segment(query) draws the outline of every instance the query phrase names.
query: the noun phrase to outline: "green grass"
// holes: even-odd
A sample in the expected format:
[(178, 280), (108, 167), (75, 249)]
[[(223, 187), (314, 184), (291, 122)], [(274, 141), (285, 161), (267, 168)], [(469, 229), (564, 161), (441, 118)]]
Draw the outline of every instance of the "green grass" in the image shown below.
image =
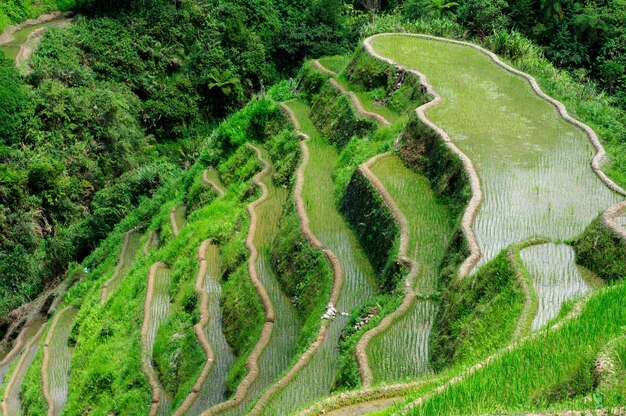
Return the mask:
[[(595, 403), (584, 400), (594, 389), (592, 373), (596, 354), (610, 341), (623, 333), (623, 329), (626, 324), (626, 313), (622, 301), (626, 295), (626, 285), (621, 282), (612, 287), (599, 290), (589, 301), (580, 316), (558, 330), (545, 333), (504, 354), (501, 358), (466, 378), (461, 382), (428, 400), (411, 413), (416, 415), (445, 414), (479, 414), (501, 412), (555, 410), (570, 406), (572, 401), (576, 403), (576, 409), (594, 408)], [(624, 394), (618, 391), (604, 396), (604, 406), (623, 405)]]
[(328, 69), (337, 73), (342, 72), (350, 60), (350, 56), (338, 55), (333, 56), (328, 56), (317, 59), (324, 67)]
[[(427, 178), (408, 169), (395, 154), (378, 160), (372, 167), (372, 171), (388, 190), (409, 224), (409, 242), (407, 255), (419, 264), (419, 271), (414, 287), (418, 295), (429, 295), (437, 291), (440, 266), (456, 228), (453, 212), (433, 191)], [(431, 300), (417, 300), (412, 308), (385, 332), (372, 340), (368, 352), (375, 382), (386, 382), (397, 381), (416, 377), (430, 371), (428, 348), (431, 328), (438, 303)]]
[(482, 264), (496, 256), (499, 251), (510, 244), (540, 235), (558, 239), (574, 238), (601, 211), (620, 200), (602, 184), (589, 167), (591, 146), (583, 132), (563, 120), (552, 106), (535, 94), (526, 80), (507, 72), (493, 63), (488, 57), (469, 47), (400, 35), (390, 35), (374, 39), (372, 45), (377, 52), (393, 59), (400, 64), (424, 73), (444, 98), (443, 103), (430, 109), (426, 115), (449, 134), (454, 143), (472, 159), (481, 179), (484, 196), (474, 227), (483, 253)]

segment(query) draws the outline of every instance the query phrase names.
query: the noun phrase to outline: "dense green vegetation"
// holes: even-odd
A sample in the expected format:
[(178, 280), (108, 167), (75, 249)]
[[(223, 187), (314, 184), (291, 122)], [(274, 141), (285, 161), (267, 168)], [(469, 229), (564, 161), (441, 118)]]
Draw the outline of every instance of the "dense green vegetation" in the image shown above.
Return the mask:
[[(205, 408), (230, 397), (248, 371), (248, 359), (264, 327), (264, 309), (248, 273), (246, 239), (250, 221), (246, 206), (261, 194), (251, 179), (263, 167), (247, 143), (258, 143), (273, 166), (270, 189), (280, 195), (262, 216), (261, 232), (273, 236), (263, 245), (259, 266), (275, 276), (275, 291), (294, 307), (288, 352), (270, 346), (257, 383), (235, 413), (247, 408), (312, 345), (321, 325), (329, 324), (325, 342), (304, 369), (270, 400), (264, 412), (285, 414), (334, 391), (358, 388), (362, 382), (354, 353), (358, 340), (401, 305), (407, 269), (397, 261), (399, 225), (357, 165), (384, 151), (393, 153), (372, 166), (410, 223), (409, 257), (419, 263), (413, 306), (367, 347), (376, 384), (412, 380), (435, 371), (432, 382), (409, 394), (416, 396), (528, 334), (538, 299), (519, 279), (532, 283), (513, 238), (494, 234), (523, 229), (531, 237), (547, 228), (576, 249), (577, 261), (612, 284), (594, 294), (581, 316), (557, 331), (544, 331), (415, 409), (416, 414), (477, 413), (620, 405), (626, 396), (623, 385), (594, 372), (601, 354), (613, 356), (618, 378), (626, 374), (623, 299), (626, 256), (623, 242), (594, 215), (619, 198), (600, 194), (594, 177), (577, 191), (581, 198), (593, 194), (592, 206), (557, 208), (538, 195), (574, 196), (525, 177), (520, 166), (541, 167), (553, 162), (575, 177), (569, 185), (589, 176), (589, 152), (571, 126), (544, 122), (553, 109), (488, 61), (459, 47), (394, 36), (374, 47), (425, 73), (444, 97), (444, 104), (427, 111), (471, 157), (480, 172), (485, 195), (481, 209), (495, 220), (475, 221), (481, 244), (491, 245), (486, 260), (472, 275), (459, 280), (457, 270), (469, 251), (457, 226), (471, 194), (464, 166), (434, 132), (415, 117), (413, 110), (428, 100), (418, 78), (370, 56), (360, 47), (349, 57), (359, 38), (384, 31), (416, 31), (477, 41), (538, 78), (542, 87), (598, 132), (612, 159), (606, 172), (620, 184), (626, 183), (625, 107), (626, 62), (620, 42), (626, 39), (626, 10), (620, 0), (599, 1), (414, 0), (398, 1), (170, 0), (12, 0), (0, 5), (0, 28), (51, 9), (73, 9), (81, 14), (70, 27), (49, 30), (31, 62), (33, 73), (21, 77), (10, 61), (0, 57), (0, 318), (66, 275), (77, 281), (63, 303), (80, 308), (70, 334), (72, 365), (66, 414), (146, 414), (152, 390), (142, 369), (141, 329), (148, 271), (153, 262), (165, 262), (171, 272), (170, 313), (156, 331), (152, 361), (174, 411), (190, 393), (206, 361), (193, 330), (201, 315), (195, 287), (200, 243), (209, 238), (221, 255), (218, 332), (223, 340), (210, 381), (215, 388)], [(304, 200), (312, 231), (340, 260), (345, 277), (335, 319), (322, 320), (334, 280), (327, 258), (305, 240), (292, 198), (295, 172), (301, 161), (299, 138), (279, 102), (291, 108), (309, 137), (310, 160), (305, 172)], [(129, 261), (108, 299), (101, 303), (101, 285), (113, 275), (125, 234), (133, 228), (144, 244), (151, 232), (158, 233), (161, 244)], [(24, 414), (43, 414), (47, 408), (42, 395), (41, 352), (37, 353), (20, 390)], [(324, 56), (319, 62), (337, 73), (336, 83), (356, 96), (366, 111), (377, 113), (391, 122), (387, 127), (359, 114), (348, 97), (329, 84), (329, 76), (305, 58)], [(519, 211), (535, 220), (530, 204), (567, 217), (511, 225)], [(187, 213), (179, 234), (174, 236), (169, 218), (171, 208), (185, 205)], [(511, 190), (523, 188), (510, 177), (522, 181), (529, 196), (508, 210)], [(202, 181), (207, 167), (227, 190), (223, 196)], [(536, 146), (509, 146), (525, 127), (533, 132), (522, 138)], [(485, 78), (450, 86), (455, 77), (471, 78), (473, 70)], [(537, 125), (560, 140), (541, 140)], [(511, 92), (506, 111), (499, 99)], [(566, 302), (557, 320), (573, 306)], [(282, 355), (274, 369), (271, 354)], [(500, 117), (487, 123), (485, 113)]]

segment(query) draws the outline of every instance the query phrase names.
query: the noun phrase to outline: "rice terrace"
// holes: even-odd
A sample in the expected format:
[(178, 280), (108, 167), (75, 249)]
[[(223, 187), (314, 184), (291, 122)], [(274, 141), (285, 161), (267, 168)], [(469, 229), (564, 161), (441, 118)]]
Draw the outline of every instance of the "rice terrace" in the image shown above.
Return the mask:
[(626, 48), (626, 5), (623, 1), (389, 0), (9, 0), (0, 5), (0, 411), (3, 416), (56, 415), (626, 415)]

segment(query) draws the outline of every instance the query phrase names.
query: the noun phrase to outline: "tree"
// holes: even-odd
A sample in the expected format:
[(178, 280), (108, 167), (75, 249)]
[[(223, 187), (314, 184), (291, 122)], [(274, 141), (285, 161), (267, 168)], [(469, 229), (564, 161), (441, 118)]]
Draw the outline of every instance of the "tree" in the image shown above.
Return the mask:
[(371, 13), (376, 13), (381, 10), (380, 9), (381, 5), (381, 0), (359, 0), (360, 4), (367, 10)]

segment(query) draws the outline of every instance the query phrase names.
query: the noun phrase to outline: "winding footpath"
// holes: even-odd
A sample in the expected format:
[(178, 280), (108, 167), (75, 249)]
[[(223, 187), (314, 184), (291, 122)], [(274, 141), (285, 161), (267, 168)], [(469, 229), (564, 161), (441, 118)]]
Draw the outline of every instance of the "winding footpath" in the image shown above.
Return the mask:
[(35, 357), (41, 337), (45, 331), (46, 323), (42, 323), (38, 330), (24, 347), (24, 350), (6, 386), (1, 404), (3, 416), (14, 416), (21, 414), (21, 406), (20, 391), (23, 380), (27, 370)]
[(206, 185), (211, 187), (217, 192), (219, 196), (224, 196), (226, 192), (222, 183), (221, 182), (217, 173), (214, 169), (204, 169), (202, 179)]
[(180, 406), (174, 413), (175, 416), (183, 415), (187, 412), (198, 397), (212, 369), (215, 362), (215, 354), (208, 340), (205, 330), (209, 322), (209, 293), (204, 288), (209, 266), (207, 256), (207, 250), (212, 243), (211, 240), (204, 240), (198, 251), (197, 256), (200, 266), (197, 274), (195, 286), (195, 292), (200, 299), (200, 321), (194, 325), (194, 333), (201, 346), (206, 358), (204, 366), (191, 391)]
[(268, 188), (262, 181), (270, 172), (272, 168), (268, 160), (264, 158), (259, 148), (253, 145), (248, 144), (264, 167), (262, 171), (256, 174), (252, 180), (255, 185), (261, 189), (261, 196), (246, 207), (250, 216), (250, 224), (246, 242), (246, 246), (250, 253), (248, 264), (248, 274), (261, 299), (265, 313), (265, 320), (260, 337), (246, 361), (248, 372), (245, 377), (239, 384), (232, 398), (208, 410), (204, 415), (212, 415), (234, 407), (241, 403), (246, 396), (250, 387), (255, 381), (259, 375), (259, 358), (269, 343), (276, 319), (276, 311), (269, 295), (259, 276), (258, 266), (259, 252), (255, 243), (255, 239), (259, 220), (257, 214), (257, 207), (267, 201), (269, 194)]
[(376, 156), (359, 166), (360, 172), (368, 179), (370, 183), (379, 194), (391, 212), (400, 227), (400, 239), (398, 253), (398, 260), (402, 266), (408, 269), (409, 271), (404, 283), (405, 295), (401, 306), (383, 319), (380, 324), (366, 332), (361, 338), (357, 344), (355, 352), (363, 387), (367, 388), (371, 387), (373, 380), (372, 370), (369, 364), (367, 350), (368, 345), (373, 338), (387, 330), (390, 326), (407, 312), (415, 300), (414, 281), (418, 272), (419, 266), (415, 260), (407, 256), (409, 240), (409, 226), (406, 218), (391, 195), (382, 183), (371, 171), (370, 167), (379, 160), (390, 155), (385, 153)]

